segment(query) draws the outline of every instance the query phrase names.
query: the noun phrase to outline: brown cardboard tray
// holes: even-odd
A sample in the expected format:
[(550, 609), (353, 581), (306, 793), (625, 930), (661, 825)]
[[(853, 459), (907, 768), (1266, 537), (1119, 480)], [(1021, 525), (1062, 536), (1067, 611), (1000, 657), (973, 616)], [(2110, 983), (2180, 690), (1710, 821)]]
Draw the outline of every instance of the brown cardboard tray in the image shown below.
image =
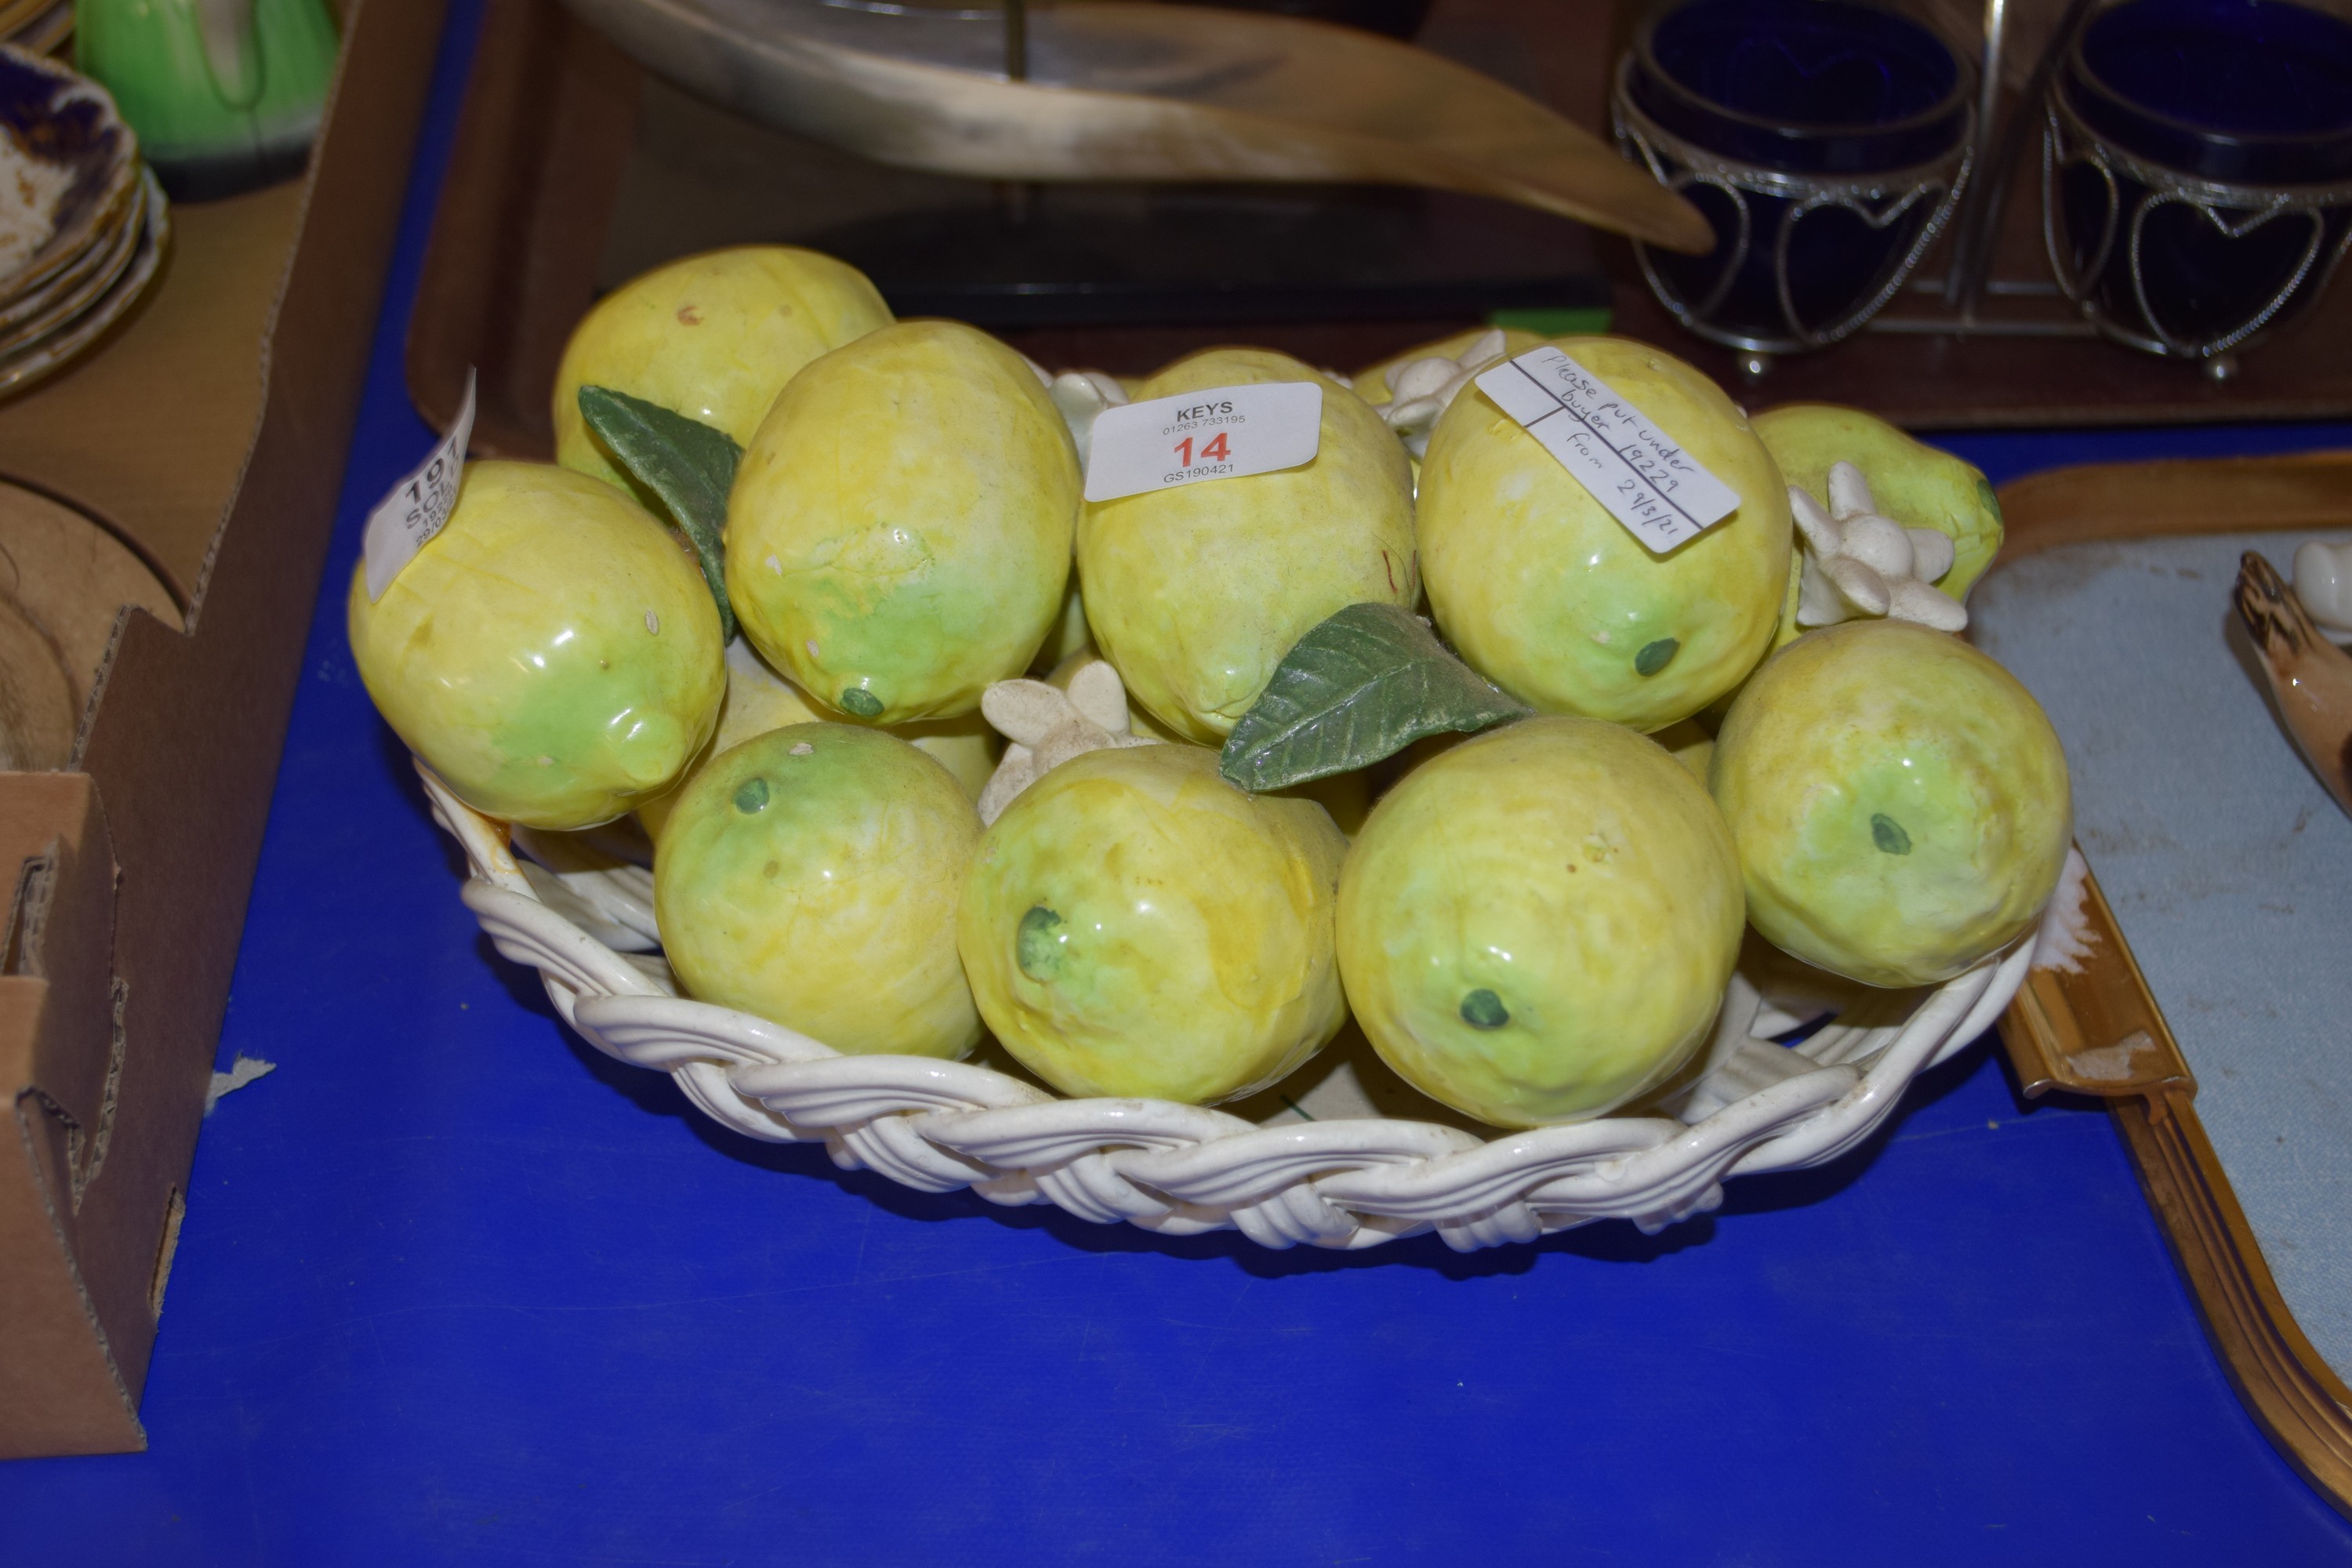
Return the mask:
[(0, 1457), (121, 1451), (145, 1445), (137, 1415), (243, 918), (443, 20), (444, 0), (373, 0), (346, 6), (346, 48), (318, 153), (306, 181), (227, 201), (179, 207), (162, 282), (94, 353), (0, 412), (0, 552), (25, 594), (65, 571), (85, 589), (79, 605), (47, 607), (84, 707), (68, 770), (0, 774), (0, 860), (15, 888), (0, 967), (0, 1073), (15, 1119), (0, 1166)]

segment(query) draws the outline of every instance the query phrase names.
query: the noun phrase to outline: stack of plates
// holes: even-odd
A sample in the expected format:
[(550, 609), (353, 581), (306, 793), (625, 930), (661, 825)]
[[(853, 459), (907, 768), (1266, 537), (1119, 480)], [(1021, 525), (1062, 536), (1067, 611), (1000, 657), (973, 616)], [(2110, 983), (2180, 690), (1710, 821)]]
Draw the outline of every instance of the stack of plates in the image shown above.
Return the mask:
[(0, 395), (24, 389), (89, 349), (139, 300), (156, 276), (169, 231), (166, 199), (140, 157), (136, 138), (102, 89), (54, 60), (15, 47), (0, 47)]
[(55, 53), (69, 39), (74, 29), (75, 13), (74, 0), (0, 0), (0, 39), (40, 55)]

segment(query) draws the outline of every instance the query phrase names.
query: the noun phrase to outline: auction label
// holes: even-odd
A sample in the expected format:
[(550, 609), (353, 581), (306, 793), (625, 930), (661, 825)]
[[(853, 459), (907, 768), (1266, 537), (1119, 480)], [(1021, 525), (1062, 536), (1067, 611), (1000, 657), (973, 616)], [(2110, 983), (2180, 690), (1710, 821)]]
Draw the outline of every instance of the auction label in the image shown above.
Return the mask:
[(1296, 467), (1314, 459), (1318, 450), (1322, 387), (1316, 383), (1273, 383), (1216, 388), (1105, 409), (1092, 426), (1084, 499), (1097, 502), (1208, 480), (1255, 475)]
[(1611, 514), (1653, 552), (1664, 555), (1731, 513), (1740, 502), (1738, 494), (1675, 444), (1642, 411), (1556, 346), (1544, 345), (1477, 375), (1475, 382), (1501, 408), (1538, 440)]
[(458, 415), (447, 435), (368, 515), (363, 535), (366, 585), (371, 603), (376, 602), (402, 570), (446, 523), (456, 503), (467, 448), (476, 413), (475, 376), (471, 368)]

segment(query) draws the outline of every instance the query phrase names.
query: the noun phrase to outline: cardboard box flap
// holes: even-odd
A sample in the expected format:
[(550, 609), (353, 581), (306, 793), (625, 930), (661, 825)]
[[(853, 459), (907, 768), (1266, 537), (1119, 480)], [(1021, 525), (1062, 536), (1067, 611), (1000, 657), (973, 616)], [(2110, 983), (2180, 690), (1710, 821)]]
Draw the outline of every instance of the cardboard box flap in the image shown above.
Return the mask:
[(348, 10), (344, 55), (307, 182), (174, 211), (173, 249), (156, 290), (85, 363), (0, 409), (0, 477), (92, 519), (154, 572), (163, 591), (106, 624), (109, 644), (78, 748), (83, 775), (0, 773), (0, 876), (38, 860), (20, 908), (19, 973), (0, 973), (0, 1081), (18, 1089), (16, 1138), (0, 1138), (0, 1456), (116, 1451), (144, 1444), (135, 1414), (274, 779), (443, 21), (445, 0), (380, 0)]
[(105, 345), (0, 416), (0, 474), (65, 500), (104, 522), (157, 568), (181, 605), (192, 605), (257, 430), (264, 397), (264, 339), (303, 205), (299, 183), (226, 201), (174, 207), (172, 248), (160, 283)]

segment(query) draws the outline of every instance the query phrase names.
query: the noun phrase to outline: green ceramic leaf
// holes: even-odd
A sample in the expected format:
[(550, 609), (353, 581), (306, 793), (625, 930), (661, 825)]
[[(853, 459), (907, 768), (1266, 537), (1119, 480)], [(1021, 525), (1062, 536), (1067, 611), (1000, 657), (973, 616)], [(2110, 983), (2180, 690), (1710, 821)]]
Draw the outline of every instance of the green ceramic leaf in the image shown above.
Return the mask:
[(724, 432), (633, 395), (599, 386), (582, 386), (578, 395), (579, 407), (589, 426), (634, 479), (658, 496), (694, 548), (719, 610), (723, 641), (732, 641), (737, 630), (724, 584), (723, 535), (727, 501), (742, 449)]
[(1346, 607), (1308, 631), (1277, 666), (1265, 690), (1233, 731), (1222, 751), (1221, 772), (1230, 783), (1256, 792), (1278, 789), (1367, 766), (1430, 734), (1474, 731), (1528, 715), (1531, 710), (1490, 685), (1444, 648), (1426, 625), (1405, 610), (1388, 604), (1364, 603)]

